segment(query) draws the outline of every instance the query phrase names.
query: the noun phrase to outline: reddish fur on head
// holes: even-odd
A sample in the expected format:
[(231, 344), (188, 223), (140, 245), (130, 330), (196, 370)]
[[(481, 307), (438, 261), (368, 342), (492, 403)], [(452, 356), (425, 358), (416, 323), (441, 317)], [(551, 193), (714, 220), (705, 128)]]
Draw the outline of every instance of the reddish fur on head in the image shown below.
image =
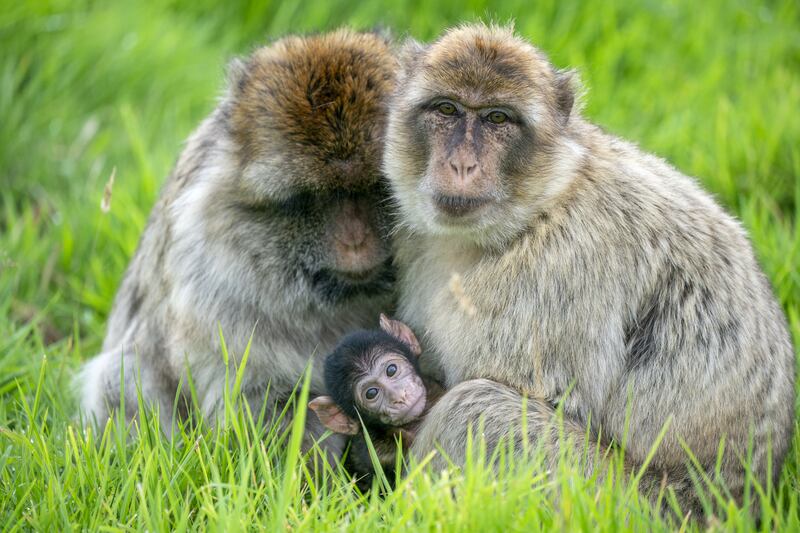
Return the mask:
[(253, 53), (242, 75), (231, 81), (231, 93), (235, 102), (232, 114), (232, 130), (238, 145), (241, 164), (246, 167), (263, 157), (274, 158), (274, 146), (282, 147), (284, 159), (301, 166), (290, 180), (293, 187), (299, 186), (314, 190), (322, 188), (358, 188), (373, 184), (379, 176), (380, 140), (384, 124), (385, 98), (393, 87), (396, 62), (385, 38), (373, 33), (356, 33), (346, 28), (322, 35), (286, 37)]

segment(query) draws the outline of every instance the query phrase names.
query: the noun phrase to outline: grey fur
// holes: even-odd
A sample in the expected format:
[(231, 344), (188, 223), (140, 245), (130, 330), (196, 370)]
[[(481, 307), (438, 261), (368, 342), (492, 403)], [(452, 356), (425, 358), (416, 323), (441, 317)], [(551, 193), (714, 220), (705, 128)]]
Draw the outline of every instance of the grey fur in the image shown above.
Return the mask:
[[(218, 330), (222, 330), (230, 353), (240, 359), (252, 334), (252, 347), (241, 390), (257, 415), (270, 388), (269, 406), (280, 409), (315, 354), (328, 354), (343, 333), (372, 325), (380, 313), (393, 307), (390, 269), (378, 268), (370, 281), (366, 275), (358, 282), (341, 281), (329, 272), (337, 266), (333, 244), (338, 204), (352, 201), (371, 206), (367, 211), (375, 237), (371, 260), (380, 265), (389, 263), (389, 246), (385, 238), (389, 222), (381, 208), (383, 198), (379, 184), (380, 132), (383, 123), (381, 94), (387, 95), (394, 61), (381, 38), (344, 31), (306, 38), (289, 37), (254, 53), (247, 62), (235, 61), (230, 70), (231, 88), (216, 109), (191, 136), (153, 211), (116, 297), (101, 354), (87, 363), (78, 377), (85, 415), (103, 425), (120, 401), (120, 367), (124, 367), (127, 419), (133, 418), (137, 410), (136, 383), (139, 379), (145, 405), (159, 409), (164, 433), (173, 431), (172, 409), (180, 386), (179, 414), (185, 414), (188, 402), (187, 371), (191, 372), (202, 414), (213, 421), (219, 415), (226, 382)], [(266, 77), (277, 68), (293, 69), (299, 78), (315, 67), (333, 77), (340, 63), (350, 77), (336, 77), (349, 84), (345, 111), (324, 76), (308, 75), (316, 91), (327, 91), (327, 107), (318, 112), (310, 101), (311, 89), (281, 94), (294, 81), (279, 73), (277, 82)], [(321, 371), (315, 368), (311, 382), (311, 396), (325, 392)], [(373, 55), (355, 68), (348, 65), (352, 50)], [(309, 436), (320, 436), (324, 429), (313, 416), (308, 418)], [(324, 50), (306, 62), (303, 50), (314, 47)], [(327, 441), (337, 454), (342, 440), (333, 438)], [(333, 167), (326, 150), (338, 151)], [(319, 140), (302, 144), (303, 134)], [(307, 131), (313, 119), (320, 130)], [(271, 83), (278, 87), (270, 90), (260, 88)], [(366, 85), (372, 93), (358, 93)], [(337, 113), (326, 122), (325, 113)]]
[[(672, 420), (643, 484), (646, 490), (657, 488), (665, 472), (685, 507), (696, 507), (680, 441), (684, 439), (706, 472), (713, 473), (721, 438), (726, 442), (720, 473), (735, 499), (741, 500), (746, 475), (740, 459), (746, 457), (750, 436), (753, 440), (751, 466), (759, 483), (775, 480), (791, 441), (794, 422), (795, 360), (786, 321), (739, 222), (724, 212), (698, 184), (663, 161), (587, 123), (569, 97), (547, 98), (559, 76), (536, 49), (504, 29), (477, 25), (453, 29), (431, 46), (404, 60), (405, 68), (391, 109), (384, 164), (402, 215), (396, 257), (400, 270), (400, 317), (422, 335), (426, 355), (451, 388), (427, 416), (411, 450), (420, 457), (439, 446), (457, 462), (463, 460), (466, 425), (483, 416), (490, 446), (519, 419), (522, 396), (527, 394), (530, 438), (537, 439), (552, 421), (556, 402), (564, 402), (565, 433), (582, 450), (587, 424), (593, 439), (619, 443), (625, 431), (626, 406), (631, 405), (626, 455), (632, 469), (640, 465), (663, 426)], [(522, 94), (538, 112), (538, 141), (544, 145), (502, 208), (505, 218), (484, 230), (460, 233), (435, 226), (421, 178), (427, 171), (425, 156), (436, 147), (415, 145), (414, 116), (422, 99), (436, 93), (438, 80), (450, 77), (446, 65), (468, 56), (475, 38), (485, 50), (511, 49), (529, 58), (537, 83)], [(452, 274), (460, 275), (457, 295), (452, 289)], [(437, 455), (432, 464), (443, 467), (445, 460)], [(465, 298), (476, 312), (465, 312)]]

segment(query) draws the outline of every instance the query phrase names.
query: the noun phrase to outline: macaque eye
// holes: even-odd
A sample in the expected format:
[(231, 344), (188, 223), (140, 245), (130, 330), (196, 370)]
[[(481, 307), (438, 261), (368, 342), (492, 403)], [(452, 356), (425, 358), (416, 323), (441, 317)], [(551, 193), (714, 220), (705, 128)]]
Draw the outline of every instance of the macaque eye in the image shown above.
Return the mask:
[(508, 120), (508, 115), (501, 111), (493, 111), (488, 114), (487, 118), (490, 122), (494, 124), (502, 124)]
[(386, 370), (386, 374), (389, 378), (395, 375), (397, 371), (397, 367), (395, 364), (391, 364), (387, 366)]
[(440, 113), (447, 116), (451, 116), (455, 114), (457, 110), (456, 106), (449, 102), (443, 102), (438, 104), (437, 108)]
[(378, 393), (378, 389), (375, 387), (370, 387), (370, 388), (366, 390), (365, 395), (366, 399), (371, 400), (375, 399), (377, 397)]
[(278, 206), (284, 214), (291, 215), (302, 215), (308, 212), (313, 207), (314, 199), (313, 195), (310, 192), (302, 191), (294, 194), (282, 201), (278, 202)]

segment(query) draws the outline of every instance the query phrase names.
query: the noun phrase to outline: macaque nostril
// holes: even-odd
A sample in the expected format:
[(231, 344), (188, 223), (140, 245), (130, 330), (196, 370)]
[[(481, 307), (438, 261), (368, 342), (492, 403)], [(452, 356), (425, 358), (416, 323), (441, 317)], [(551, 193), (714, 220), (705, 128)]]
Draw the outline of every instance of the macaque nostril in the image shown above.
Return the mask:
[(356, 248), (362, 245), (366, 239), (369, 233), (369, 230), (366, 225), (360, 222), (351, 221), (347, 224), (338, 240), (344, 245), (352, 248)]
[(474, 174), (478, 167), (478, 165), (476, 161), (469, 159), (465, 161), (460, 159), (453, 161), (449, 161), (449, 166), (455, 177), (460, 180), (466, 180)]
[(365, 216), (365, 210), (363, 205), (358, 205), (352, 202), (348, 201), (343, 204), (337, 218), (339, 218), (334, 238), (342, 245), (348, 248), (357, 248), (363, 245), (372, 234), (367, 218)]

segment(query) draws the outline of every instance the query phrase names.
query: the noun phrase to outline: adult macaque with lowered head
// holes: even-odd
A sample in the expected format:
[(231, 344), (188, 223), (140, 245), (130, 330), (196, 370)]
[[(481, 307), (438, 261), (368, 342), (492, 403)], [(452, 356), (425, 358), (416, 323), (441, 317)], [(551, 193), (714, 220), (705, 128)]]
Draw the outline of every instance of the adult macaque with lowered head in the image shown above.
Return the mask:
[[(410, 451), (421, 456), (438, 446), (457, 462), (464, 460), (467, 427), (485, 417), (484, 434), (491, 448), (513, 423), (519, 429), (523, 395), (529, 395), (527, 422), (531, 439), (542, 439), (554, 462), (560, 445), (582, 450), (587, 426), (592, 440), (607, 444), (625, 442), (630, 468), (641, 466), (664, 424), (670, 424), (642, 482), (644, 490), (656, 491), (664, 475), (684, 506), (697, 508), (682, 441), (686, 443), (706, 474), (725, 483), (733, 497), (741, 502), (746, 476), (745, 459), (760, 484), (775, 480), (791, 440), (794, 408), (795, 357), (784, 318), (740, 224), (725, 212), (695, 182), (660, 159), (606, 133), (582, 118), (574, 96), (579, 87), (573, 73), (555, 69), (541, 52), (506, 28), (469, 24), (449, 31), (431, 45), (407, 44), (390, 113), (384, 163), (400, 212), (402, 229), (396, 252), (400, 273), (400, 318), (425, 334), (421, 342), (450, 388), (425, 418)], [(557, 402), (564, 406), (564, 441), (551, 426)]]
[[(191, 373), (202, 414), (213, 418), (219, 411), (226, 382), (218, 332), (220, 327), (231, 352), (241, 356), (252, 334), (252, 346), (242, 389), (257, 415), (269, 387), (269, 405), (280, 408), (303, 373), (312, 354), (331, 350), (340, 336), (353, 329), (369, 325), (380, 311), (393, 305), (393, 274), (386, 236), (389, 223), (382, 205), (386, 195), (380, 172), (386, 97), (392, 88), (396, 62), (385, 39), (375, 34), (341, 30), (316, 36), (283, 38), (231, 66), (229, 86), (219, 105), (192, 136), (163, 189), (117, 295), (102, 353), (88, 363), (80, 377), (85, 412), (102, 424), (119, 404), (121, 366), (124, 373), (126, 415), (131, 418), (137, 409), (135, 380), (140, 379), (144, 403), (159, 408), (164, 432), (171, 432), (173, 407), (178, 389), (188, 399), (187, 368)], [(323, 372), (314, 372), (310, 393), (324, 393)], [(308, 419), (309, 436), (325, 431), (314, 416)]]
[(316, 397), (309, 404), (324, 426), (336, 433), (353, 436), (347, 464), (352, 474), (361, 477), (361, 487), (370, 487), (373, 469), (366, 440), (361, 430), (362, 424), (368, 432), (379, 462), (388, 478), (394, 480), (398, 440), (406, 450), (413, 440), (418, 426), (427, 411), (438, 399), (444, 391), (439, 384), (421, 375), (418, 360), (422, 352), (418, 341), (412, 330), (405, 324), (381, 314), (379, 330), (362, 330), (353, 332), (344, 337), (325, 361), (325, 382), (329, 395)]

